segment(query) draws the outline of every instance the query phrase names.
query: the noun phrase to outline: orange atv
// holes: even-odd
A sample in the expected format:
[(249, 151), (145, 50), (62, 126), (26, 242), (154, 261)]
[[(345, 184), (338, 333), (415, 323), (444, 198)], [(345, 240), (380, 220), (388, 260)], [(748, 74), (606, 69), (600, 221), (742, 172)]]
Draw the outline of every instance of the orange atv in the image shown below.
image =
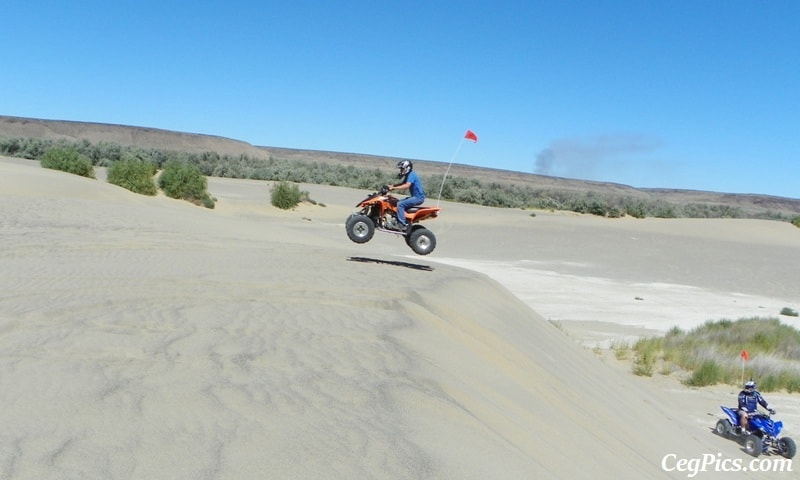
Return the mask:
[(355, 206), (360, 209), (347, 217), (346, 226), (347, 235), (353, 242), (361, 244), (371, 240), (376, 230), (403, 236), (408, 246), (416, 253), (420, 255), (426, 255), (432, 252), (436, 245), (436, 239), (433, 233), (418, 222), (437, 217), (440, 210), (438, 207), (420, 206), (406, 208), (406, 219), (408, 227), (404, 230), (397, 220), (397, 198), (387, 193), (388, 189), (384, 186), (380, 191), (370, 194)]

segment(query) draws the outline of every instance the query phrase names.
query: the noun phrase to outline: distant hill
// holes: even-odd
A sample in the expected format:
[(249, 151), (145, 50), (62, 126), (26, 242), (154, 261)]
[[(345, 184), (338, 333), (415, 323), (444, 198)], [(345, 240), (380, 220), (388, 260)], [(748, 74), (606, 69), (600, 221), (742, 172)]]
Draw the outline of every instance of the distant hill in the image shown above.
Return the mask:
[[(363, 154), (293, 149), (252, 145), (242, 141), (217, 136), (177, 132), (152, 128), (98, 123), (0, 116), (0, 138), (28, 138), (48, 140), (86, 140), (93, 143), (105, 142), (128, 146), (199, 153), (206, 152), (216, 152), (222, 155), (246, 155), (250, 157), (267, 159), (272, 157), (305, 162), (329, 163), (392, 170), (399, 158)], [(663, 188), (657, 189), (642, 189), (620, 184), (579, 180), (455, 164), (451, 167), (450, 175), (490, 182), (519, 184), (538, 189), (589, 192), (664, 201), (677, 204), (701, 203), (725, 205), (738, 208), (748, 215), (757, 215), (764, 212), (774, 212), (789, 216), (800, 215), (800, 199), (796, 199), (756, 194), (737, 194)], [(447, 163), (414, 159), (410, 159), (427, 174), (443, 174), (447, 167)]]

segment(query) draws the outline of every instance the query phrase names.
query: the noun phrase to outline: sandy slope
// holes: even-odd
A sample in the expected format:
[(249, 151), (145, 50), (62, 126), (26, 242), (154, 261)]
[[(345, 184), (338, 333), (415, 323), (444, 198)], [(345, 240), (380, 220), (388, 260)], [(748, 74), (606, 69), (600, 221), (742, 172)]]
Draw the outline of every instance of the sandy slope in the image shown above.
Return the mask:
[[(363, 192), (308, 185), (313, 198), (327, 205), (282, 212), (270, 207), (265, 182), (210, 179), (210, 192), (220, 200), (214, 211), (159, 197), (142, 197), (102, 182), (38, 168), (35, 163), (0, 159), (0, 421), (0, 479), (153, 478), (438, 478), (686, 478), (686, 473), (662, 471), (663, 456), (743, 458), (739, 446), (710, 434), (719, 399), (705, 393), (697, 394), (665, 381), (638, 379), (592, 354), (487, 275), (436, 262), (436, 257), (466, 262), (531, 260), (559, 266), (553, 280), (600, 277), (620, 282), (649, 282), (655, 269), (663, 282), (739, 292), (742, 285), (770, 282), (770, 268), (782, 268), (768, 251), (799, 258), (797, 245), (773, 223), (730, 224), (737, 239), (717, 242), (704, 253), (690, 251), (698, 245), (653, 222), (608, 224), (599, 220), (556, 215), (518, 218), (526, 213), (452, 205), (435, 226), (441, 244), (430, 258), (411, 256), (401, 240), (380, 234), (368, 245), (352, 245), (343, 233), (343, 221)], [(735, 255), (750, 280), (735, 285), (715, 260)], [(769, 241), (746, 238), (752, 226), (780, 230), (781, 240)], [(748, 293), (764, 295), (797, 278), (797, 270), (779, 272), (789, 278)], [(642, 251), (618, 244), (617, 225), (624, 225), (632, 244), (648, 244)], [(706, 472), (699, 478), (730, 478), (732, 474)], [(690, 231), (717, 230), (699, 221)], [(776, 298), (797, 298), (790, 286)], [(693, 232), (687, 236), (710, 242), (708, 235)], [(776, 478), (774, 474), (748, 474), (747, 478)], [(657, 252), (644, 259), (636, 255), (654, 248)]]

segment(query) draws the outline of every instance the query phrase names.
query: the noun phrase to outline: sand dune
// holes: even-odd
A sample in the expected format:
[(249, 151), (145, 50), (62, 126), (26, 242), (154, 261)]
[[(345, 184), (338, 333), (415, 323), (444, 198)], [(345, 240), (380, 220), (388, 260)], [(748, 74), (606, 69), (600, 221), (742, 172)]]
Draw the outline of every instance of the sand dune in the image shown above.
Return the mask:
[[(665, 380), (636, 378), (604, 360), (547, 321), (528, 300), (503, 288), (502, 268), (491, 276), (435, 260), (474, 265), (529, 260), (547, 262), (553, 283), (595, 277), (617, 282), (662, 282), (785, 300), (797, 299), (798, 243), (796, 232), (770, 222), (690, 223), (680, 234), (656, 221), (639, 223), (543, 214), (532, 219), (525, 213), (449, 204), (434, 228), (441, 242), (430, 258), (413, 256), (400, 239), (379, 235), (366, 246), (348, 242), (342, 222), (363, 192), (308, 185), (312, 197), (327, 206), (302, 206), (288, 213), (269, 207), (267, 182), (210, 179), (210, 192), (220, 200), (214, 211), (161, 197), (141, 197), (109, 184), (40, 168), (36, 163), (0, 158), (0, 425), (0, 479), (396, 478), (477, 479), (494, 478), (686, 478), (686, 472), (664, 472), (663, 456), (746, 458), (738, 445), (711, 434), (716, 410), (734, 389), (691, 391)], [(797, 409), (796, 397), (783, 395), (782, 410)], [(729, 241), (711, 233), (721, 225), (732, 232)], [(731, 473), (704, 472), (700, 478), (730, 478)], [(748, 473), (750, 478), (776, 478), (775, 473)], [(618, 234), (637, 239), (620, 247)], [(706, 253), (691, 250), (709, 241)], [(612, 314), (594, 320), (613, 321)]]

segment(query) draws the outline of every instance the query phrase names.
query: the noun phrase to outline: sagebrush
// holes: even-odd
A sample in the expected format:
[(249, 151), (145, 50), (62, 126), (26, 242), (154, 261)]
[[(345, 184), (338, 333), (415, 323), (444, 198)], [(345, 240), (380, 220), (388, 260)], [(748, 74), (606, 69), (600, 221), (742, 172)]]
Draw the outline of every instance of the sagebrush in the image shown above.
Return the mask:
[(166, 164), (159, 178), (159, 186), (168, 197), (186, 200), (199, 205), (202, 205), (208, 208), (214, 208), (215, 202), (210, 196), (207, 190), (207, 180), (197, 166), (189, 163), (183, 162), (173, 161)]
[(93, 166), (88, 158), (82, 155), (76, 150), (72, 148), (50, 148), (43, 152), (40, 162), (40, 165), (44, 168), (59, 170), (65, 172), (90, 178), (95, 178)]
[(286, 210), (294, 208), (301, 202), (301, 192), (298, 185), (290, 182), (282, 181), (274, 185), (271, 192), (271, 204), (276, 207)]
[[(387, 172), (377, 168), (366, 168), (314, 162), (310, 163), (277, 158), (262, 159), (241, 155), (221, 155), (215, 152), (194, 153), (119, 145), (106, 142), (92, 143), (86, 140), (74, 141), (16, 138), (0, 140), (0, 154), (38, 160), (48, 148), (73, 148), (96, 166), (109, 166), (127, 154), (143, 159), (161, 168), (173, 161), (184, 162), (197, 166), (203, 175), (208, 176), (330, 185), (362, 189), (376, 189), (387, 182)], [(628, 216), (639, 218), (651, 217), (672, 218), (677, 217), (700, 218), (760, 218), (774, 220), (791, 221), (800, 227), (800, 217), (790, 217), (777, 212), (766, 211), (749, 215), (737, 207), (709, 203), (675, 204), (656, 199), (551, 188), (542, 188), (449, 176), (442, 189), (441, 199), (487, 206), (533, 209), (575, 211), (613, 218)], [(443, 175), (423, 175), (423, 182), (432, 188), (442, 183)]]
[(152, 196), (157, 194), (157, 188), (153, 179), (156, 172), (156, 168), (154, 164), (142, 160), (129, 158), (114, 162), (108, 169), (107, 177), (107, 181), (112, 184), (122, 187), (135, 193)]

